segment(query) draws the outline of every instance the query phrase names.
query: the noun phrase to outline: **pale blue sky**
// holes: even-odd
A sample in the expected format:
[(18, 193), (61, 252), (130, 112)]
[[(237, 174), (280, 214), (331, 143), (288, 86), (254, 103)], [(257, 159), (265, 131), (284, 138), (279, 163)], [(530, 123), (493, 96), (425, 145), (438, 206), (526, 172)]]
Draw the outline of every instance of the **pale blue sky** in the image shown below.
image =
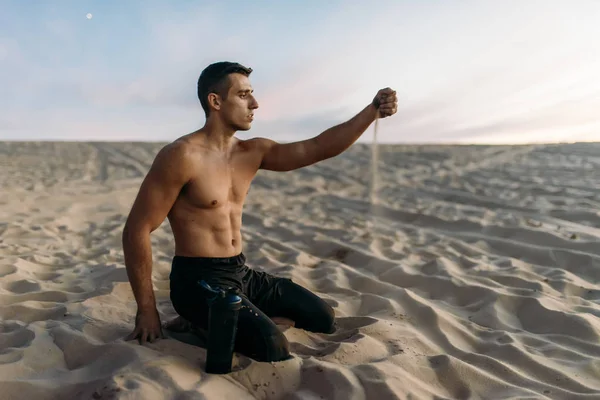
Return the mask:
[[(201, 127), (205, 118), (196, 95), (196, 84), (200, 71), (212, 61), (236, 61), (255, 69), (250, 78), (260, 105), (252, 129), (239, 137), (264, 136), (283, 141), (310, 137), (353, 116), (371, 101), (377, 90), (390, 85), (399, 96), (399, 113), (381, 122), (378, 140), (385, 142), (508, 143), (600, 140), (600, 0), (438, 1), (259, 1), (127, 1), (103, 0), (51, 1), (1, 1), (0, 26), (0, 140), (117, 140), (168, 141)], [(372, 140), (372, 126), (360, 141)]]

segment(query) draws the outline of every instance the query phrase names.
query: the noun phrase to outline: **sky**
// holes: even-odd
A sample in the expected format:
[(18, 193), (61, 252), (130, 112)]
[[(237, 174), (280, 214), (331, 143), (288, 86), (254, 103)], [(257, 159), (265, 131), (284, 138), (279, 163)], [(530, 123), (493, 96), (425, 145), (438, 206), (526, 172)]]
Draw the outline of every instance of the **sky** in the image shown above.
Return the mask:
[[(236, 61), (253, 69), (250, 79), (259, 105), (251, 131), (239, 132), (240, 139), (259, 136), (285, 142), (309, 138), (356, 115), (371, 102), (378, 90), (389, 86), (398, 93), (398, 113), (379, 122), (377, 140), (384, 143), (442, 143), (507, 144), (600, 141), (600, 0), (415, 1), (385, 0), (374, 2), (349, 0), (227, 1), (151, 1), (81, 0), (74, 1), (0, 0), (0, 140), (133, 141), (168, 142), (200, 128), (206, 121), (195, 90), (201, 69), (216, 61)], [(374, 125), (370, 126), (358, 142), (372, 142)]]

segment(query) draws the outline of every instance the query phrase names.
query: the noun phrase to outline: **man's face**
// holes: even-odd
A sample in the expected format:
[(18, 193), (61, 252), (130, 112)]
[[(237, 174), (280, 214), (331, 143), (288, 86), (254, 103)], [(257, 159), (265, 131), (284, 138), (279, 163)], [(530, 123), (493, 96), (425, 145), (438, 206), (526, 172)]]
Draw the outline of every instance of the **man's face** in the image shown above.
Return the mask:
[(226, 100), (222, 102), (221, 110), (221, 114), (224, 120), (236, 130), (246, 131), (250, 129), (253, 118), (254, 110), (258, 108), (258, 103), (252, 94), (253, 90), (248, 77), (242, 74), (235, 73), (229, 75), (230, 86)]

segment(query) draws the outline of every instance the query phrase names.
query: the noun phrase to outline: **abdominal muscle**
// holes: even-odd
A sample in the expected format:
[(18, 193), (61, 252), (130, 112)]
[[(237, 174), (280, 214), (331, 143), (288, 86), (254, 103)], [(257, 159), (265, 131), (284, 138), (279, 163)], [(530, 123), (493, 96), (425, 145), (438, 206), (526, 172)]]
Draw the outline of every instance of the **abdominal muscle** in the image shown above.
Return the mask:
[(238, 255), (242, 252), (241, 221), (241, 206), (229, 202), (216, 208), (206, 209), (191, 207), (182, 207), (183, 209), (173, 208), (168, 216), (175, 241), (175, 254), (179, 256), (194, 257), (230, 257)]

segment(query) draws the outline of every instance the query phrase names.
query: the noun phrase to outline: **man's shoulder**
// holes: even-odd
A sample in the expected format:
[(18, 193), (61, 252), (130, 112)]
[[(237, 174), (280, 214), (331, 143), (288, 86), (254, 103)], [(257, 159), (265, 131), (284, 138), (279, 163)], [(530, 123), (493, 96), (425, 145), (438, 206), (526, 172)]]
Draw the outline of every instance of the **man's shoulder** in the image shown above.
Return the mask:
[(270, 139), (262, 137), (255, 137), (246, 140), (240, 141), (239, 145), (248, 150), (255, 150), (263, 153), (277, 143)]
[(158, 152), (155, 159), (155, 163), (160, 164), (167, 164), (171, 165), (176, 164), (184, 164), (190, 162), (194, 153), (194, 145), (184, 138), (180, 138), (163, 146)]

